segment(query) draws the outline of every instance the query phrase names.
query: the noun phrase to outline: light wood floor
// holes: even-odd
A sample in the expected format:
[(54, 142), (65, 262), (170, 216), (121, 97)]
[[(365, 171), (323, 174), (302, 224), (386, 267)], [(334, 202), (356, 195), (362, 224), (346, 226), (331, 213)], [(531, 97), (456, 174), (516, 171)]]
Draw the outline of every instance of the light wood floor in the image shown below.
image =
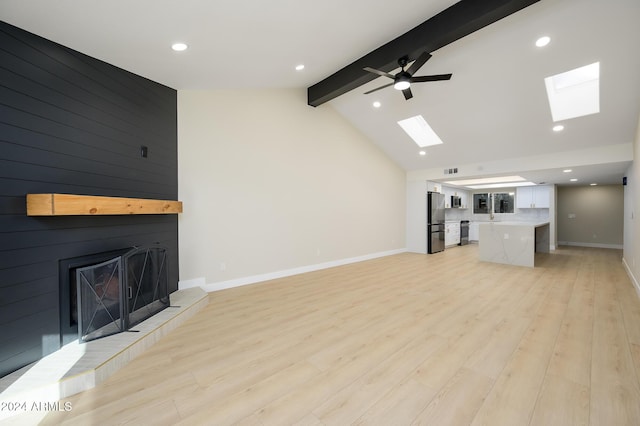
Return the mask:
[(477, 262), (477, 245), (452, 248), (432, 256), (408, 253), (209, 294), (209, 306), (94, 390), (69, 398), (73, 411), (47, 414), (43, 424), (313, 425), (377, 424), (382, 425), (640, 425), (640, 301), (622, 266), (620, 250), (565, 248), (542, 256), (542, 265), (535, 269)]

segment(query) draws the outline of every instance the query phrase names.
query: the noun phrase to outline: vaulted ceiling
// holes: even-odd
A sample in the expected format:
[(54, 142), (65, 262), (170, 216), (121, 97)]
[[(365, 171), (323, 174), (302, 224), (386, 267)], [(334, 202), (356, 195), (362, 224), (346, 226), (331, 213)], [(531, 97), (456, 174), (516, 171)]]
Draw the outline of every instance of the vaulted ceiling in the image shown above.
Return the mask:
[[(412, 85), (413, 99), (407, 100), (391, 87), (364, 96), (365, 92), (389, 82), (384, 76), (355, 87), (317, 107), (334, 108), (408, 172), (426, 171), (425, 176), (444, 179), (443, 169), (457, 167), (464, 176), (518, 172), (537, 182), (566, 183), (567, 177), (561, 170), (571, 166), (579, 182), (618, 183), (631, 160), (630, 145), (635, 137), (640, 111), (640, 4), (634, 0), (541, 0), (477, 31), (435, 49), (432, 57), (415, 75), (453, 73), (452, 80)], [(309, 88), (455, 4), (452, 0), (398, 0), (394, 2), (282, 0), (261, 1), (149, 0), (57, 0), (1, 0), (0, 19), (54, 41), (176, 89)], [(600, 61), (600, 113), (564, 121), (565, 130), (557, 133), (551, 130), (553, 123), (546, 97), (544, 77)], [(397, 121), (420, 113), (445, 143), (426, 149), (427, 156), (418, 155), (418, 146), (397, 126)], [(168, 46), (177, 40), (190, 44), (187, 52), (175, 53)], [(542, 34), (551, 37), (550, 45), (539, 49), (533, 44)], [(293, 70), (301, 62), (306, 66), (302, 72)], [(381, 102), (379, 109), (372, 106), (374, 101)], [(398, 52), (398, 57), (411, 52)]]

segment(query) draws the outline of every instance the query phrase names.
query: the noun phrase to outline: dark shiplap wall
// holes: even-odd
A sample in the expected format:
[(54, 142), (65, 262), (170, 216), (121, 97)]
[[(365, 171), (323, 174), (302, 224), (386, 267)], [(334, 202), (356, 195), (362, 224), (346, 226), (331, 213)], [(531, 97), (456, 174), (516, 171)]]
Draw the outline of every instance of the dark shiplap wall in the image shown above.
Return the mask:
[[(170, 248), (170, 292), (177, 289), (178, 269), (177, 216), (171, 215), (76, 217), (26, 217), (26, 193), (68, 193), (141, 198), (177, 199), (177, 102), (176, 91), (59, 45), (0, 21), (0, 377), (59, 348), (59, 328), (58, 261), (62, 259), (157, 242)], [(148, 158), (141, 158), (140, 145), (148, 146)]]

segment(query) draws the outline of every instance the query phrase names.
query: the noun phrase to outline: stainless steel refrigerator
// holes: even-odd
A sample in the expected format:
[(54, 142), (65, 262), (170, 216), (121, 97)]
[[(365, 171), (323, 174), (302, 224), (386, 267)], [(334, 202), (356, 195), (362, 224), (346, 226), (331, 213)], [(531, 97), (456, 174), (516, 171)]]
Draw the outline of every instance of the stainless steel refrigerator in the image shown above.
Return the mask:
[(433, 192), (428, 192), (427, 197), (427, 252), (430, 254), (436, 253), (444, 250), (445, 246), (445, 198), (444, 194)]

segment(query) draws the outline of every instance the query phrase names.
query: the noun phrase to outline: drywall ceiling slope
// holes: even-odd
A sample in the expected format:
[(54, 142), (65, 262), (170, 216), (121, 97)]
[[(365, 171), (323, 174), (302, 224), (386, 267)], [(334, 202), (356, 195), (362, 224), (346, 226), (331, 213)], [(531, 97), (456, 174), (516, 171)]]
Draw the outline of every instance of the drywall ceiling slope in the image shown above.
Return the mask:
[[(375, 80), (328, 102), (407, 171), (440, 169), (443, 178), (443, 169), (475, 164), (477, 174), (486, 174), (490, 167), (479, 167), (484, 163), (532, 157), (546, 157), (552, 163), (559, 152), (576, 152), (565, 166), (579, 163), (578, 153), (590, 149), (615, 150), (618, 145), (632, 145), (640, 114), (640, 55), (631, 54), (640, 48), (640, 2), (633, 0), (616, 0), (612, 2), (593, 0), (547, 0), (539, 2), (433, 52), (433, 56), (419, 72), (424, 75), (452, 72), (452, 80), (412, 86), (414, 98), (407, 102), (399, 92), (390, 87), (367, 95), (363, 93), (380, 85), (385, 78)], [(564, 121), (565, 130), (556, 134), (547, 99), (543, 78), (581, 66), (600, 61), (600, 113)], [(421, 114), (445, 143), (427, 148), (425, 156), (420, 156), (418, 146), (397, 126), (397, 121)], [(543, 49), (535, 47), (535, 40), (543, 35), (551, 36), (551, 43)], [(620, 182), (623, 173), (613, 163), (632, 161), (631, 150), (627, 159), (617, 158), (611, 165)], [(598, 173), (584, 179), (590, 181), (609, 174)], [(381, 108), (372, 108), (373, 101), (380, 101)], [(601, 167), (593, 167), (594, 171), (603, 172)], [(594, 159), (594, 165), (601, 163)]]
[(413, 29), (360, 58), (328, 77), (308, 88), (308, 105), (317, 106), (373, 80), (378, 77), (363, 70), (365, 66), (388, 72), (398, 67), (398, 58), (407, 56), (409, 61), (413, 61), (424, 52), (431, 52), (472, 33), (540, 0), (485, 0), (481, 2), (474, 0), (462, 0), (434, 16)]

